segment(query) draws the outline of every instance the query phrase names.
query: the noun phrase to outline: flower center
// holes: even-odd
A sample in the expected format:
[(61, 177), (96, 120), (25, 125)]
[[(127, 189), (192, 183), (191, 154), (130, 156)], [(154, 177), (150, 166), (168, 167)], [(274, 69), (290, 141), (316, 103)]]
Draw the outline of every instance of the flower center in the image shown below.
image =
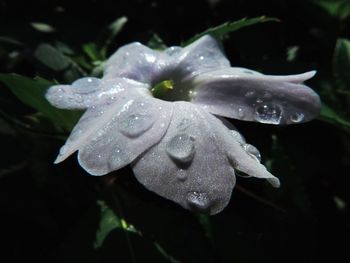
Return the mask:
[(155, 84), (152, 88), (151, 91), (153, 96), (156, 98), (162, 99), (167, 96), (167, 93), (170, 93), (174, 88), (174, 81), (170, 79), (171, 80), (164, 80)]
[(153, 97), (163, 100), (168, 101), (190, 101), (192, 92), (190, 91), (189, 90), (189, 85), (183, 82), (176, 80), (170, 79), (167, 79), (156, 82), (152, 87), (151, 90)]

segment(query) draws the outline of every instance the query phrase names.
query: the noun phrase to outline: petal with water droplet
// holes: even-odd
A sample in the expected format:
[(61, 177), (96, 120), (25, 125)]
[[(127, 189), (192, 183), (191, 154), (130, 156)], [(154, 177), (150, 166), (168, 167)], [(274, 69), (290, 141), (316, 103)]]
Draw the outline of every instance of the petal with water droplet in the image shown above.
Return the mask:
[[(235, 184), (235, 178), (234, 171), (225, 153), (225, 147), (217, 136), (208, 118), (216, 118), (199, 107), (187, 102), (174, 102), (174, 110), (176, 111), (166, 133), (160, 142), (142, 155), (134, 162), (132, 167), (136, 177), (140, 183), (150, 190), (166, 198), (174, 201), (183, 207), (194, 211), (212, 214), (220, 212), (228, 203), (230, 199), (232, 190)], [(185, 118), (188, 125), (181, 125)], [(225, 130), (229, 130), (224, 126)]]
[[(64, 146), (64, 151), (56, 158), (56, 163), (60, 162), (79, 149), (78, 159), (81, 166), (88, 172), (93, 175), (103, 175), (127, 165), (142, 153), (155, 144), (161, 139), (167, 129), (172, 116), (172, 104), (152, 98), (141, 89), (132, 89), (121, 92), (117, 101), (89, 108), (78, 122)], [(139, 119), (132, 121), (131, 126), (123, 126), (126, 121), (139, 115)], [(163, 110), (159, 113), (159, 107)], [(131, 128), (137, 128), (132, 131)], [(140, 123), (136, 122), (140, 119)]]
[(104, 77), (109, 79), (113, 79), (117, 77), (127, 78), (144, 83), (152, 83), (157, 76), (165, 67), (169, 66), (169, 59), (163, 59), (168, 57), (164, 55), (159, 51), (153, 50), (142, 44), (137, 42), (122, 46), (107, 60), (105, 69), (104, 73)]
[(304, 122), (309, 121), (314, 118), (319, 114), (320, 106), (320, 100), (317, 94), (306, 86), (299, 83), (313, 76), (314, 72), (288, 76), (271, 76), (254, 73), (254, 74), (244, 73), (243, 69), (231, 68), (226, 69), (214, 71), (203, 74), (194, 79), (195, 91), (195, 96), (192, 97), (192, 102), (202, 106), (211, 113), (221, 116), (249, 121), (255, 121), (263, 123), (276, 124), (294, 124), (296, 119), (295, 114), (299, 114), (298, 122)]
[(182, 75), (186, 78), (193, 77), (197, 75), (211, 70), (229, 67), (230, 63), (224, 54), (221, 42), (209, 35), (205, 35), (196, 41), (182, 49), (181, 52), (177, 52), (177, 60), (174, 61), (177, 66), (178, 70), (182, 72)]
[(63, 109), (85, 109), (102, 104), (109, 103), (119, 97), (119, 93), (125, 90), (126, 88), (131, 89), (135, 88), (146, 89), (150, 86), (131, 80), (121, 78), (109, 79), (99, 79), (90, 77), (86, 77), (77, 80), (70, 85), (55, 85), (50, 87), (45, 94), (47, 100), (55, 107)]

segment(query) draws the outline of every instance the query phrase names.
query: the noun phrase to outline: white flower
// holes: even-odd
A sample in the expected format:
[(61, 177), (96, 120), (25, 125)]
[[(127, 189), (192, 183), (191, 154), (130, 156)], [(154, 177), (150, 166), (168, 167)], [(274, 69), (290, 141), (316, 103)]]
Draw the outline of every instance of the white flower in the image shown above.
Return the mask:
[[(172, 47), (162, 51), (155, 51), (139, 43), (133, 43), (122, 47), (107, 61), (103, 79), (88, 77), (77, 80), (71, 85), (59, 85), (51, 87), (46, 94), (47, 99), (56, 107), (67, 109), (87, 109), (60, 151), (55, 163), (59, 163), (78, 150), (79, 164), (91, 175), (104, 175), (130, 164), (138, 181), (151, 191), (176, 202), (186, 209), (213, 214), (220, 212), (229, 202), (235, 182), (235, 169), (253, 177), (265, 178), (275, 187), (279, 187), (279, 180), (267, 171), (260, 161), (260, 154), (254, 146), (247, 144), (233, 126), (216, 116), (273, 124), (290, 124), (308, 121), (319, 114), (320, 100), (316, 93), (301, 83), (315, 75), (314, 71), (298, 75), (280, 76), (268, 76), (248, 69), (231, 67), (222, 50), (220, 43), (208, 34), (185, 48)], [(165, 80), (171, 80), (174, 86), (160, 99), (152, 96), (152, 87)]]

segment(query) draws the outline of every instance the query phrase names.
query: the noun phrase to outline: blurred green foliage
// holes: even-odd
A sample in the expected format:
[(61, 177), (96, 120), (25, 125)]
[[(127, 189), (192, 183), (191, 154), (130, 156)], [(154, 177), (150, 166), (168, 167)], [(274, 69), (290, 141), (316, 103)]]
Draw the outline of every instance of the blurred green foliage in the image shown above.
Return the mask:
[[(259, 261), (278, 262), (316, 262), (322, 259), (337, 262), (350, 260), (347, 250), (349, 239), (349, 205), (350, 127), (350, 1), (339, 0), (275, 1), (175, 1), (171, 2), (132, 0), (119, 2), (95, 1), (86, 1), (84, 8), (72, 2), (32, 2), (2, 1), (0, 9), (0, 79), (0, 141), (3, 149), (0, 170), (0, 198), (2, 252), (0, 262), (21, 262), (30, 259), (40, 262), (253, 262)], [(232, 121), (251, 143), (261, 150), (264, 163), (282, 182), (281, 188), (277, 190), (258, 180), (239, 178), (230, 205), (220, 214), (212, 217), (190, 213), (144, 189), (134, 178), (129, 168), (122, 169), (110, 175), (97, 178), (87, 175), (78, 165), (74, 157), (59, 165), (52, 164), (59, 148), (82, 113), (59, 110), (51, 106), (44, 98), (45, 90), (54, 83), (69, 83), (83, 75), (101, 76), (105, 59), (120, 46), (133, 41), (141, 41), (156, 49), (163, 49), (167, 46), (189, 43), (200, 36), (201, 32), (209, 32), (225, 38), (224, 44), (227, 55), (234, 64), (273, 74), (290, 74), (315, 69), (319, 72), (308, 84), (320, 94), (323, 104), (319, 120), (291, 127), (279, 127)], [(275, 16), (279, 23), (259, 23), (276, 20)]]

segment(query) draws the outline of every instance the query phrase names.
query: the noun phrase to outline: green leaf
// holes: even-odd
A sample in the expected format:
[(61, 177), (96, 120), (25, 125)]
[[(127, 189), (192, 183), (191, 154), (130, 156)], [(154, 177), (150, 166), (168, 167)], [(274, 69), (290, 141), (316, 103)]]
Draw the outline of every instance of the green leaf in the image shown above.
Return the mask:
[(331, 108), (324, 104), (323, 104), (321, 108), (320, 119), (324, 121), (333, 125), (337, 126), (337, 127), (349, 132), (350, 130), (350, 120), (348, 120), (341, 116), (335, 111)]
[(107, 51), (113, 40), (121, 31), (127, 22), (128, 21), (127, 17), (124, 16), (117, 19), (108, 26), (110, 33), (104, 44), (101, 49), (100, 53), (102, 57), (102, 58), (106, 58), (107, 52)]
[(75, 54), (73, 53), (75, 53), (73, 49), (67, 45), (67, 44), (60, 41), (55, 41), (55, 46), (59, 52), (60, 51), (63, 55), (64, 54), (71, 56)]
[(335, 72), (334, 72), (337, 79), (340, 85), (340, 89), (345, 89), (349, 91), (350, 91), (350, 41), (346, 39), (339, 39), (337, 40), (333, 59), (333, 64)]
[(55, 31), (55, 29), (50, 25), (46, 23), (37, 22), (33, 22), (31, 23), (30, 23), (33, 28), (40, 32), (46, 33), (50, 33)]
[(328, 14), (341, 20), (344, 20), (350, 16), (350, 1), (346, 0), (313, 0), (313, 3), (318, 6), (325, 10)]
[(117, 19), (108, 26), (108, 28), (111, 32), (110, 38), (113, 38), (120, 33), (120, 32), (123, 28), (127, 22), (128, 21), (127, 17), (124, 16)]
[(58, 109), (54, 107), (46, 100), (44, 95), (48, 87), (52, 86), (54, 83), (39, 77), (32, 79), (16, 74), (6, 74), (0, 73), (0, 82), (3, 82), (10, 90), (15, 96), (25, 104), (37, 110), (50, 120), (56, 125), (58, 129), (65, 131), (70, 131), (74, 126), (81, 114), (80, 112), (69, 111), (65, 110)]
[(25, 45), (21, 42), (11, 37), (5, 36), (0, 36), (0, 42), (6, 43), (18, 46), (22, 46)]
[(198, 213), (197, 218), (201, 226), (204, 231), (206, 237), (210, 240), (214, 239), (213, 238), (212, 228), (210, 218), (208, 215), (200, 214), (199, 215)]
[(253, 18), (244, 18), (240, 20), (233, 22), (227, 22), (218, 26), (211, 28), (208, 29), (201, 33), (196, 35), (190, 39), (181, 44), (183, 45), (181, 46), (186, 46), (190, 44), (198, 39), (203, 36), (209, 34), (221, 39), (227, 35), (228, 34), (238, 30), (245, 27), (253, 25), (259, 23), (268, 22), (272, 22), (272, 21), (276, 22), (280, 21), (276, 18), (270, 18), (263, 16), (259, 17)]
[(180, 261), (176, 259), (167, 253), (162, 246), (161, 246), (156, 242), (154, 242), (154, 245), (155, 247), (158, 251), (168, 262), (173, 263), (180, 263)]
[(71, 65), (71, 60), (54, 47), (49, 44), (45, 43), (43, 43), (38, 46), (34, 54), (35, 58), (48, 67), (55, 71), (59, 71), (63, 70), (67, 68)]
[(89, 58), (93, 61), (99, 61), (101, 60), (101, 56), (100, 56), (99, 52), (95, 43), (87, 43), (83, 45), (83, 50)]
[(117, 217), (115, 213), (102, 201), (98, 201), (98, 204), (100, 208), (101, 214), (100, 222), (99, 225), (99, 229), (97, 230), (95, 243), (94, 244), (94, 248), (96, 249), (100, 248), (103, 244), (104, 241), (108, 235), (111, 231), (117, 228), (121, 228), (122, 226), (121, 220)]
[(167, 47), (164, 42), (157, 34), (153, 34), (150, 40), (148, 41), (147, 46), (152, 49), (159, 50), (163, 50), (167, 48)]

